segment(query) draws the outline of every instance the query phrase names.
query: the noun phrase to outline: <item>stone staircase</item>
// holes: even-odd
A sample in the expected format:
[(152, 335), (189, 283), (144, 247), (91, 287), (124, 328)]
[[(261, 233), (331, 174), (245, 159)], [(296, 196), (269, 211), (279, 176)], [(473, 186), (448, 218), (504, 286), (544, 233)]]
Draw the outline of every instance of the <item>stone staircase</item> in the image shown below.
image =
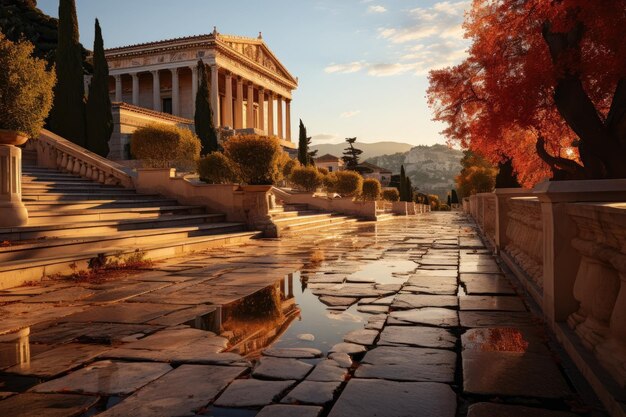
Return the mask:
[(286, 236), (305, 231), (334, 227), (351, 223), (358, 222), (357, 218), (349, 216), (325, 212), (314, 209), (305, 204), (296, 204), (284, 203), (270, 211), (272, 220), (279, 230), (279, 236)]
[(22, 177), (22, 198), (29, 212), (29, 223), (26, 227), (0, 228), (0, 289), (23, 284), (28, 281), (38, 280), (47, 275), (70, 272), (73, 268), (86, 269), (89, 260), (102, 254), (106, 256), (128, 254), (140, 251), (149, 259), (167, 258), (186, 252), (227, 244), (243, 242), (259, 235), (259, 233), (246, 231), (246, 224), (226, 222), (223, 214), (207, 213), (203, 207), (181, 205), (174, 200), (157, 195), (138, 194), (135, 190), (111, 185), (105, 185), (83, 178), (54, 170), (30, 165), (23, 168)]

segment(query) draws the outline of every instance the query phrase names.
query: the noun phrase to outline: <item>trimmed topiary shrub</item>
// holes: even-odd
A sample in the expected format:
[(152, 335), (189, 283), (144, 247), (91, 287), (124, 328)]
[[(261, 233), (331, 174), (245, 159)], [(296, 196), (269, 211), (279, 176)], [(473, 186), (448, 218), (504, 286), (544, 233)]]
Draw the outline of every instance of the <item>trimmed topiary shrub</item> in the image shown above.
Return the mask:
[(356, 172), (352, 171), (340, 171), (335, 173), (337, 180), (335, 187), (335, 191), (343, 196), (352, 196), (359, 195), (361, 192), (363, 181), (362, 176)]
[(329, 174), (329, 170), (323, 167), (319, 167), (317, 168), (320, 173), (325, 176), (325, 175)]
[(233, 162), (238, 175), (242, 182), (251, 185), (272, 185), (281, 179), (282, 175), (280, 163), (282, 157), (283, 151), (277, 138), (255, 135), (245, 135), (241, 136), (233, 136), (224, 143), (224, 154)]
[(213, 152), (198, 160), (198, 172), (201, 180), (208, 183), (215, 184), (224, 184), (237, 183), (238, 179), (232, 163), (222, 152)]
[(313, 192), (323, 184), (323, 175), (313, 166), (303, 166), (294, 169), (290, 177), (290, 182), (295, 185), (296, 185), (298, 189), (309, 192)]
[(54, 71), (46, 71), (46, 61), (32, 57), (34, 48), (32, 44), (26, 41), (14, 43), (6, 39), (4, 35), (0, 32), (0, 129), (19, 132), (30, 137), (37, 137), (51, 108), (53, 100), (53, 90), (56, 80)]
[(361, 196), (363, 200), (368, 201), (375, 201), (379, 199), (381, 195), (382, 188), (381, 184), (377, 179), (373, 178), (368, 178), (363, 180), (362, 187)]
[(337, 181), (337, 176), (335, 172), (330, 172), (323, 177), (323, 186), (328, 193), (332, 193), (335, 192)]
[(284, 178), (289, 178), (294, 169), (299, 168), (301, 165), (297, 159), (293, 159), (289, 157), (287, 153), (285, 152), (283, 157), (282, 166), (282, 173)]
[(391, 202), (395, 202), (400, 200), (400, 195), (398, 189), (394, 188), (391, 188), (383, 190), (382, 195), (383, 200)]
[(197, 136), (190, 130), (170, 125), (155, 123), (138, 129), (132, 134), (131, 141), (131, 153), (138, 159), (142, 161), (144, 167), (149, 168), (164, 168), (175, 167), (182, 170), (192, 170), (196, 167), (200, 154), (200, 142)]

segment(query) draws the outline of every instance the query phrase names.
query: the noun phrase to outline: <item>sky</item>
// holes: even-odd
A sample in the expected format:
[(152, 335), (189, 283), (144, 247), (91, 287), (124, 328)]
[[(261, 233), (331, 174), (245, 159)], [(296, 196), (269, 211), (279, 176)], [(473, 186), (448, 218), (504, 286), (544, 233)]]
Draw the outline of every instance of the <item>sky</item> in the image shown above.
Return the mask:
[[(298, 118), (302, 119), (314, 144), (342, 142), (346, 137), (357, 137), (359, 142), (396, 141), (420, 146), (446, 142), (440, 133), (444, 125), (434, 122), (426, 100), (427, 76), (429, 70), (453, 65), (462, 61), (468, 46), (461, 28), (464, 11), (470, 4), (469, 0), (223, 0), (76, 0), (81, 41), (88, 50), (93, 48), (94, 19), (98, 18), (102, 26), (105, 48), (210, 33), (215, 25), (220, 33), (256, 37), (260, 31), (266, 44), (299, 82), (292, 101), (292, 136), (297, 137)], [(48, 14), (57, 17), (59, 0), (38, 0), (38, 7)]]

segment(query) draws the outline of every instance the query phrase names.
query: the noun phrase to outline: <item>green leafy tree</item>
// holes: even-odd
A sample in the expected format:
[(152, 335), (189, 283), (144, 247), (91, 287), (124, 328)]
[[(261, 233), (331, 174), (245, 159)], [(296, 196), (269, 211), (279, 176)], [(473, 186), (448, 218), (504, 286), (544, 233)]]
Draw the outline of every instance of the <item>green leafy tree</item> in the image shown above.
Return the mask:
[(462, 169), (459, 175), (455, 178), (458, 190), (462, 198), (478, 193), (490, 192), (494, 189), (496, 180), (497, 169), (488, 161), (480, 155), (470, 151), (465, 151), (464, 156), (461, 160)]
[(82, 57), (82, 47), (79, 41), (79, 35), (75, 4), (75, 0), (60, 0), (59, 9), (58, 44), (56, 52), (56, 65), (57, 83), (55, 87), (53, 106), (49, 120), (51, 130), (63, 137), (81, 146), (85, 146), (86, 127), (84, 87)]
[[(209, 83), (209, 68), (200, 59), (197, 64), (198, 78), (199, 83), (195, 99), (196, 108), (195, 110), (194, 119), (196, 134), (200, 139), (202, 147), (202, 154), (207, 154), (213, 152), (218, 151), (218, 143), (217, 132), (214, 125), (213, 112), (210, 102)], [(217, 86), (211, 86), (211, 88), (217, 88)]]
[(358, 171), (357, 166), (358, 168), (359, 162), (359, 157), (362, 153), (362, 150), (354, 147), (354, 142), (355, 144), (357, 138), (356, 137), (352, 138), (346, 138), (346, 142), (348, 143), (348, 147), (344, 150), (342, 159), (344, 162), (346, 170)]
[(111, 103), (109, 95), (108, 83), (109, 73), (108, 65), (104, 53), (104, 49), (101, 28), (98, 19), (95, 20), (95, 32), (93, 58), (93, 65), (94, 71), (89, 90), (86, 106), (86, 121), (87, 129), (86, 148), (106, 158), (109, 152), (108, 142), (113, 130), (113, 118), (111, 110)]

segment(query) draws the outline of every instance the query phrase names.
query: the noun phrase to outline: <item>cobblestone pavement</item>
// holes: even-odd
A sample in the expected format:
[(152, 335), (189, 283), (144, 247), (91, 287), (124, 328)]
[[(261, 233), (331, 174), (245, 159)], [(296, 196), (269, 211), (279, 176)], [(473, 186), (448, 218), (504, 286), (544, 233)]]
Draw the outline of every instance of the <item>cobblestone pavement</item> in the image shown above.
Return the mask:
[(334, 230), (304, 233), (301, 237), (278, 240), (261, 240), (245, 246), (217, 249), (158, 264), (150, 271), (109, 281), (79, 283), (60, 280), (0, 292), (0, 416), (151, 416), (364, 417), (518, 417), (603, 416), (578, 394), (548, 342), (541, 321), (530, 313), (524, 300), (479, 238), (473, 224), (461, 213), (433, 213)]

